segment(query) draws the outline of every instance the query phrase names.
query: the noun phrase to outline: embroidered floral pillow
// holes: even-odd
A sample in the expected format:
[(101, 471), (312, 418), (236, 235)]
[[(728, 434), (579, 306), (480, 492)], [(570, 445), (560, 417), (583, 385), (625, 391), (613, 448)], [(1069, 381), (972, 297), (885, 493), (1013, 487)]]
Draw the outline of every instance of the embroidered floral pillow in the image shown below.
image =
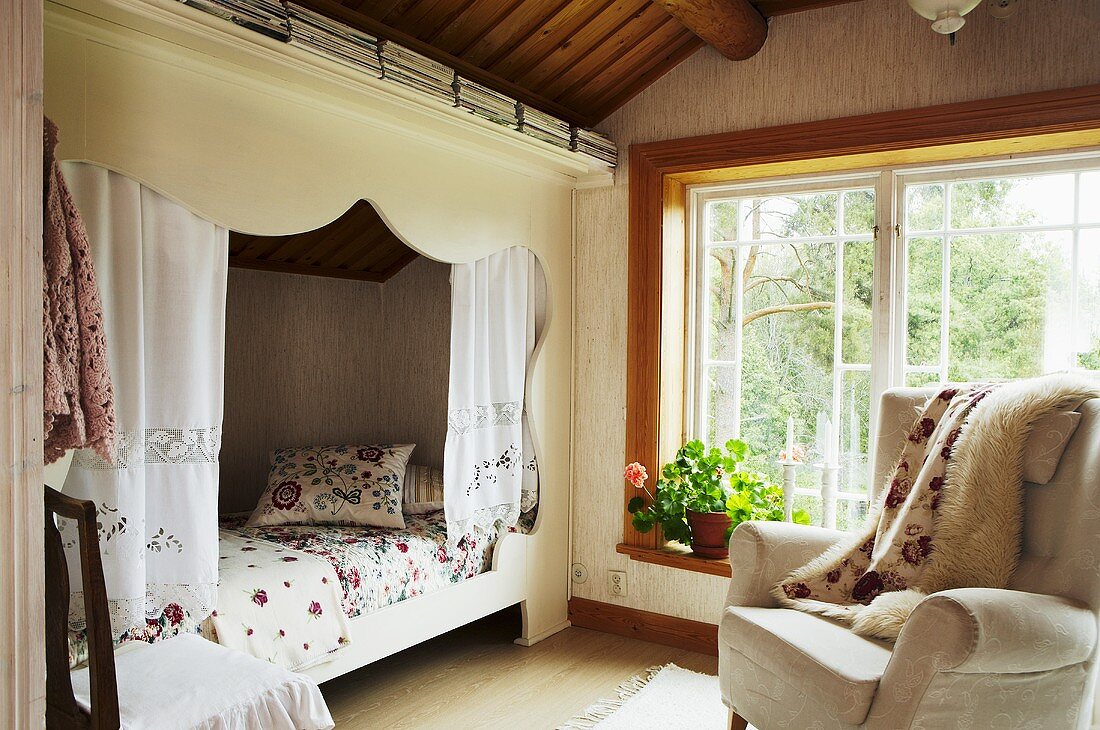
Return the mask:
[(407, 462), (415, 445), (351, 445), (287, 448), (274, 451), (267, 487), (246, 526), (293, 524), (337, 524), (405, 528), (402, 510), (402, 491)]

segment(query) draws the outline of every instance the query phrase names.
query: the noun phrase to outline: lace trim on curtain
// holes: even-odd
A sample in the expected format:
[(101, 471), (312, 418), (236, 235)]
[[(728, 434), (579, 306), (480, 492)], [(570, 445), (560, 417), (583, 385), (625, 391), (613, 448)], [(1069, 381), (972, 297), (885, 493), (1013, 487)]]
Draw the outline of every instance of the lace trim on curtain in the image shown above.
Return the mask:
[[(148, 584), (145, 597), (138, 597), (108, 600), (108, 608), (113, 636), (118, 637), (134, 629), (144, 629), (147, 622), (165, 617), (169, 624), (177, 625), (185, 619), (196, 625), (209, 616), (216, 607), (217, 597), (217, 584)], [(83, 591), (71, 592), (69, 619), (70, 628), (75, 631), (83, 631), (86, 627)]]
[(217, 463), (221, 445), (221, 426), (211, 426), (200, 428), (148, 428), (141, 432), (119, 432), (116, 437), (112, 464), (107, 461), (90, 449), (81, 449), (74, 453), (73, 466), (90, 470), (118, 470), (131, 468), (139, 464)]
[(468, 518), (448, 524), (448, 534), (459, 538), (449, 538), (452, 542), (474, 532), (490, 533), (496, 530), (501, 523), (507, 526), (513, 526), (518, 522), (521, 512), (520, 505), (512, 503), (478, 509)]
[(450, 410), (448, 414), (448, 425), (451, 431), (460, 435), (468, 433), (474, 430), (511, 425), (519, 425), (522, 419), (523, 409), (521, 401), (506, 402), (478, 405)]

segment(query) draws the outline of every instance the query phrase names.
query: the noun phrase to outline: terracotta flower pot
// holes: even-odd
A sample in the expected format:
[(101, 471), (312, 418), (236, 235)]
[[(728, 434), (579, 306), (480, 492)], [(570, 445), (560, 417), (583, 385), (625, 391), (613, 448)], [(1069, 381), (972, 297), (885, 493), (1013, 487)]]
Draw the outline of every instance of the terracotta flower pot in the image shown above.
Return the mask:
[(698, 556), (708, 558), (724, 558), (729, 554), (725, 538), (726, 532), (733, 522), (726, 512), (699, 513), (688, 509), (686, 514), (691, 532), (691, 549)]

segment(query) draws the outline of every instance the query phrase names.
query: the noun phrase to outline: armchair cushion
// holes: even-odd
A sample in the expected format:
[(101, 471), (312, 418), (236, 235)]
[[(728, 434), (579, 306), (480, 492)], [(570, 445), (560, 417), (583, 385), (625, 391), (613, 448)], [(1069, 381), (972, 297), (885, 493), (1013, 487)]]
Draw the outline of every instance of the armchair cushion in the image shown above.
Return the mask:
[(719, 628), (720, 652), (732, 651), (805, 694), (819, 706), (829, 708), (830, 715), (843, 722), (857, 725), (865, 719), (891, 655), (891, 646), (887, 643), (859, 636), (833, 620), (789, 609), (734, 606), (726, 609)]
[(960, 588), (933, 594), (919, 604), (899, 636), (896, 652), (901, 662), (932, 655), (935, 667), (941, 671), (996, 674), (1042, 672), (1085, 662), (1092, 654), (1097, 641), (1097, 621), (1095, 613), (1082, 604), (1067, 598), (1004, 589)]
[(846, 537), (847, 533), (818, 527), (782, 522), (751, 521), (738, 524), (731, 536), (729, 547), (732, 576), (727, 602), (727, 606), (749, 606), (773, 607), (778, 604), (771, 594), (773, 587), (790, 572), (820, 555)]

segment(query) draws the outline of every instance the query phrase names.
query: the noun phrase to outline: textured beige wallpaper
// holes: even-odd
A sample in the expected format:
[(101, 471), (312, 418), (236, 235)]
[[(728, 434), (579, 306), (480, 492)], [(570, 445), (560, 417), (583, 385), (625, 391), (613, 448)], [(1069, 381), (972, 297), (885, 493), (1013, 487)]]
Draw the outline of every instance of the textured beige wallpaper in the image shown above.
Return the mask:
[[(774, 18), (763, 50), (748, 62), (732, 63), (709, 49), (700, 50), (600, 126), (617, 142), (624, 156), (630, 143), (769, 126), (1096, 83), (1100, 81), (1100, 0), (1023, 0), (1015, 18), (997, 22), (981, 6), (972, 13), (953, 48), (900, 0), (865, 0), (859, 3)], [(613, 551), (621, 536), (622, 469), (625, 433), (627, 196), (625, 160), (612, 188), (577, 191), (575, 359), (576, 375), (573, 559), (587, 565), (589, 580), (572, 588), (575, 595), (703, 621), (717, 622), (727, 582), (723, 579), (633, 562)], [(606, 588), (608, 569), (628, 571), (628, 597), (614, 599)]]
[(413, 461), (441, 467), (446, 421), (450, 315), (449, 265), (420, 257), (385, 284), (230, 269), (227, 303), (224, 435), (221, 456), (221, 511), (251, 510), (266, 483), (269, 450), (285, 446), (327, 443), (416, 442)]

